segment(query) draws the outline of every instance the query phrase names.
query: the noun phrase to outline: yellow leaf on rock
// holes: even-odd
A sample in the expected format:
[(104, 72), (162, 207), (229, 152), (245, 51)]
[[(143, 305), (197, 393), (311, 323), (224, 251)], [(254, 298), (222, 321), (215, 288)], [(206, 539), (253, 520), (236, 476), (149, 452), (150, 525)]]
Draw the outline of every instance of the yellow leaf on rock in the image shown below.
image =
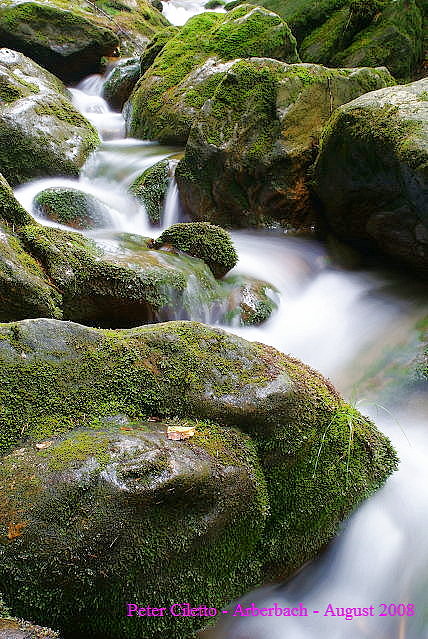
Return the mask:
[(7, 526), (8, 532), (7, 531), (7, 536), (9, 540), (12, 540), (22, 535), (22, 530), (26, 527), (27, 523), (25, 522), (20, 522), (22, 523), (14, 524), (10, 524)]
[(169, 426), (168, 428), (167, 435), (168, 439), (173, 440), (182, 440), (187, 439), (195, 435), (195, 427), (175, 426)]

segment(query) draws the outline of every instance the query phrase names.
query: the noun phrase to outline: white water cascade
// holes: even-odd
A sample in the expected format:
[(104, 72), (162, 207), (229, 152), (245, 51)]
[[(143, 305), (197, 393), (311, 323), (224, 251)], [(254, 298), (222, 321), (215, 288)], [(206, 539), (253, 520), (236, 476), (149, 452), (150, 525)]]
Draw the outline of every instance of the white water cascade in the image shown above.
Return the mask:
[[(341, 607), (364, 607), (381, 604), (414, 603), (418, 614), (412, 617), (373, 617), (348, 620), (317, 615), (296, 618), (270, 617), (234, 618), (227, 614), (218, 627), (201, 635), (218, 639), (428, 639), (428, 463), (427, 399), (402, 387), (399, 371), (386, 365), (395, 359), (409, 361), (417, 354), (417, 323), (428, 315), (428, 306), (412, 276), (401, 277), (373, 270), (347, 270), (334, 263), (323, 245), (313, 240), (299, 239), (273, 232), (247, 231), (232, 233), (240, 259), (234, 273), (249, 275), (272, 283), (279, 290), (280, 306), (270, 320), (258, 327), (232, 329), (245, 338), (266, 343), (302, 359), (331, 378), (340, 391), (364, 413), (372, 415), (378, 426), (392, 438), (401, 459), (400, 469), (373, 498), (365, 502), (346, 523), (341, 534), (320, 558), (307, 566), (289, 583), (256, 591), (242, 599), (259, 607), (269, 607), (275, 602), (284, 607), (301, 602), (309, 609), (323, 611), (328, 603)], [(95, 124), (104, 141), (84, 167), (79, 179), (47, 178), (26, 184), (15, 190), (18, 200), (31, 213), (35, 194), (51, 186), (73, 186), (97, 197), (112, 210), (113, 227), (96, 234), (101, 240), (113, 231), (155, 236), (162, 230), (151, 227), (144, 209), (128, 192), (128, 187), (137, 176), (154, 163), (177, 153), (176, 149), (148, 141), (125, 139), (122, 114), (112, 112), (101, 97), (102, 78), (93, 76), (72, 90), (74, 104)], [(164, 1), (165, 15), (178, 24), (202, 9), (202, 3), (188, 0)], [(167, 196), (162, 227), (168, 226), (180, 218), (178, 191), (173, 179)], [(384, 402), (381, 390), (385, 382), (392, 382), (397, 402)], [(205, 311), (190, 319), (210, 319)], [(385, 407), (380, 408), (363, 400), (367, 397)], [(378, 362), (386, 361), (385, 371)]]
[[(199, 14), (205, 11), (204, 6), (208, 0), (167, 0), (162, 2), (163, 8), (163, 13), (168, 20), (174, 25), (180, 26), (185, 24), (189, 18), (194, 15)], [(224, 12), (224, 8), (220, 6), (209, 10), (219, 12)]]

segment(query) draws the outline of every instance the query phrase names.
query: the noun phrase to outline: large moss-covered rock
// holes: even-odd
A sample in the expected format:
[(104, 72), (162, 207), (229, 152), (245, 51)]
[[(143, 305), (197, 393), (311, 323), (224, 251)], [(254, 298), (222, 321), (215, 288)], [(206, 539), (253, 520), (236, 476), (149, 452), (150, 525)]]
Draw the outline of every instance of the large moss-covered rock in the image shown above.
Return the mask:
[(191, 223), (182, 223), (173, 225), (164, 231), (153, 243), (154, 248), (160, 248), (166, 246), (172, 247), (180, 251), (203, 260), (209, 266), (215, 277), (221, 278), (237, 264), (238, 256), (230, 236), (225, 230), (217, 226), (202, 222), (193, 222)]
[(62, 293), (64, 318), (92, 325), (112, 327), (119, 326), (133, 326), (169, 318), (176, 308), (177, 313), (190, 302), (187, 293), (189, 276), (194, 276), (208, 297), (216, 294), (211, 285), (208, 269), (196, 260), (190, 264), (183, 258), (165, 256), (161, 253), (149, 250), (143, 238), (138, 240), (139, 248), (128, 251), (122, 245), (120, 251), (105, 249), (79, 234), (35, 225), (20, 228), (19, 235), (27, 251), (41, 263), (49, 278)]
[(0, 39), (3, 44), (13, 49), (20, 51), (63, 79), (70, 79), (83, 76), (98, 71), (101, 56), (111, 55), (120, 42), (112, 31), (68, 10), (64, 10), (54, 6), (37, 2), (22, 2), (0, 7)]
[(334, 13), (326, 23), (312, 33), (303, 41), (300, 51), (302, 59), (309, 62), (316, 62), (330, 66), (369, 66), (385, 65), (396, 78), (410, 78), (422, 57), (422, 33), (423, 19), (416, 1), (402, 0), (353, 0), (348, 6)]
[(103, 86), (103, 96), (113, 109), (120, 110), (128, 99), (141, 75), (141, 70), (140, 63), (138, 58), (128, 58), (120, 61), (108, 75)]
[(141, 74), (144, 74), (148, 70), (169, 40), (179, 32), (179, 28), (172, 25), (164, 28), (156, 33), (147, 45), (142, 54), (140, 60), (140, 66)]
[[(125, 601), (143, 603), (158, 592), (160, 605), (206, 599), (217, 608), (261, 580), (288, 573), (313, 556), (336, 531), (339, 521), (362, 499), (379, 486), (396, 466), (395, 455), (389, 443), (367, 419), (345, 403), (321, 375), (275, 350), (193, 322), (170, 323), (124, 331), (102, 331), (50, 320), (33, 320), (0, 327), (0, 366), (2, 377), (1, 443), (6, 448), (24, 436), (28, 443), (3, 458), (1, 467), (0, 552), (0, 588), (9, 593), (18, 614), (23, 610), (44, 623), (73, 629), (73, 636), (115, 639), (120, 637), (187, 638), (207, 622), (204, 618), (143, 617), (136, 622), (124, 614)], [(187, 442), (167, 442), (163, 423), (155, 427), (144, 419), (152, 416), (192, 418), (197, 434)], [(199, 421), (208, 417), (221, 425)]]
[[(298, 42), (301, 59), (305, 62), (318, 63), (333, 67), (354, 66), (386, 66), (396, 78), (408, 78), (414, 71), (422, 56), (423, 24), (423, 16), (427, 5), (417, 0), (320, 0), (316, 2), (312, 0), (256, 0), (253, 4), (261, 5), (279, 14), (289, 25)], [(235, 7), (240, 3), (232, 2), (227, 7)]]
[(61, 296), (51, 284), (39, 263), (25, 251), (16, 235), (0, 222), (0, 321), (7, 321), (39, 317), (46, 317), (61, 318)]
[[(205, 619), (174, 618), (168, 611), (172, 604), (205, 594), (211, 606), (219, 605), (259, 580), (261, 571), (257, 550), (267, 516), (267, 500), (265, 482), (251, 440), (237, 431), (201, 422), (183, 422), (196, 427), (196, 436), (185, 442), (167, 441), (167, 424), (139, 421), (128, 424), (123, 417), (94, 431), (80, 430), (63, 437), (40, 453), (29, 447), (3, 460), (2, 485), (10, 485), (14, 471), (20, 479), (18, 491), (1, 491), (8, 503), (0, 516), (1, 533), (13, 507), (20, 503), (20, 522), (6, 524), (10, 537), (16, 529), (19, 533), (0, 555), (0, 583), (4, 584), (18, 609), (23, 605), (25, 591), (32, 600), (31, 612), (39, 618), (54, 618), (61, 627), (73, 626), (73, 637), (136, 637), (189, 637), (205, 623)], [(144, 619), (127, 618), (125, 604), (148, 600), (156, 594), (160, 601), (151, 607), (167, 606), (168, 614)], [(97, 602), (97, 613), (89, 620), (89, 602)], [(70, 550), (73, 560), (67, 567), (64, 542)], [(39, 590), (38, 605), (31, 593), (33, 586)], [(61, 587), (65, 576), (68, 584), (59, 596), (55, 594)], [(24, 592), (18, 593), (16, 587), (25, 578)], [(43, 572), (43, 579), (38, 582), (36, 571)], [(24, 558), (30, 551), (32, 559), (26, 562)], [(25, 520), (25, 529), (19, 526)]]
[(34, 210), (37, 215), (58, 223), (78, 229), (85, 229), (104, 228), (112, 225), (112, 217), (108, 207), (95, 197), (87, 193), (72, 188), (52, 187), (40, 192), (35, 196), (33, 204)]
[(122, 51), (138, 51), (156, 31), (162, 29), (170, 23), (146, 0), (99, 0), (95, 3), (83, 2), (76, 0), (60, 0), (17, 2), (13, 0), (3, 0), (0, 9), (0, 41), (5, 45), (22, 52), (66, 81), (74, 80), (92, 73), (99, 71), (102, 56), (110, 56), (120, 44)]
[(135, 137), (157, 139), (179, 144), (186, 140), (193, 120), (202, 105), (212, 94), (220, 78), (209, 74), (196, 96), (193, 87), (194, 80), (189, 75), (211, 58), (223, 60), (254, 56), (265, 56), (293, 62), (297, 61), (296, 43), (286, 23), (276, 15), (263, 9), (244, 5), (227, 14), (208, 12), (192, 17), (179, 32), (167, 42), (146, 73), (142, 76), (132, 96), (126, 113), (128, 133)]
[(316, 65), (302, 64), (291, 65), (268, 59), (253, 59), (246, 61), (235, 61), (224, 74), (211, 99), (205, 104), (192, 128), (184, 158), (177, 167), (176, 177), (185, 211), (194, 219), (203, 219), (223, 225), (245, 226), (267, 224), (274, 220), (289, 225), (300, 227), (313, 224), (314, 209), (309, 186), (308, 170), (316, 158), (321, 131), (335, 108), (370, 90), (386, 86), (395, 82), (385, 68), (331, 69)]
[(24, 182), (32, 178), (50, 175), (78, 175), (79, 169), (99, 142), (99, 137), (92, 125), (76, 110), (69, 100), (67, 91), (59, 80), (20, 53), (7, 49), (0, 49), (0, 164), (3, 175), (13, 185)]
[(336, 234), (344, 240), (359, 247), (386, 254), (411, 266), (428, 272), (428, 80), (424, 79), (408, 85), (387, 88), (362, 96), (337, 110), (326, 128), (315, 173), (317, 192), (324, 206), (326, 219)]

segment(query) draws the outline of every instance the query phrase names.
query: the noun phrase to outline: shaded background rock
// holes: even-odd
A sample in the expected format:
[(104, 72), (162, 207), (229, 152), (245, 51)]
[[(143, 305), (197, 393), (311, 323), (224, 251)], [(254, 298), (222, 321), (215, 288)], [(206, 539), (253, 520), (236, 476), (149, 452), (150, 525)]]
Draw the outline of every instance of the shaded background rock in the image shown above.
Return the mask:
[(68, 99), (68, 92), (59, 80), (20, 53), (7, 49), (0, 49), (0, 164), (3, 175), (12, 186), (36, 177), (50, 175), (78, 175), (79, 170), (89, 155), (100, 142), (98, 135), (93, 127), (75, 108)]
[(63, 79), (69, 81), (98, 71), (101, 57), (111, 55), (119, 44), (119, 39), (110, 29), (94, 24), (82, 16), (60, 8), (36, 2), (24, 2), (0, 8), (0, 38), (3, 44), (30, 57), (42, 66)]
[(155, 33), (169, 24), (162, 14), (146, 0), (99, 0), (95, 3), (76, 0), (51, 0), (47, 3), (34, 1), (16, 3), (12, 0), (3, 0), (0, 10), (0, 31), (2, 43), (22, 52), (63, 79), (68, 82), (82, 78), (91, 73), (99, 72), (102, 57), (112, 55), (118, 48), (121, 55), (138, 54)]
[[(274, 11), (286, 20), (297, 39), (302, 61), (322, 64), (333, 67), (370, 66), (386, 66), (397, 79), (408, 79), (415, 73), (423, 55), (423, 30), (427, 15), (426, 6), (423, 1), (413, 0), (320, 0), (316, 2), (309, 0), (261, 0), (252, 3)], [(231, 2), (225, 7), (229, 10), (236, 7), (241, 2)]]
[(323, 135), (321, 152), (315, 168), (316, 190), (324, 206), (326, 220), (340, 238), (360, 248), (385, 254), (427, 273), (428, 265), (428, 80), (424, 79), (408, 85), (387, 88), (367, 94), (341, 107), (332, 117)]
[(290, 65), (265, 58), (254, 58), (246, 61), (235, 61), (224, 74), (212, 98), (205, 103), (193, 125), (183, 160), (177, 166), (176, 177), (184, 210), (193, 219), (204, 219), (221, 225), (242, 226), (270, 225), (275, 220), (292, 227), (310, 227), (314, 222), (316, 214), (309, 185), (310, 178), (308, 172), (318, 153), (318, 143), (324, 126), (336, 107), (374, 88), (379, 88), (395, 83), (387, 69), (328, 69), (319, 65), (300, 64)]

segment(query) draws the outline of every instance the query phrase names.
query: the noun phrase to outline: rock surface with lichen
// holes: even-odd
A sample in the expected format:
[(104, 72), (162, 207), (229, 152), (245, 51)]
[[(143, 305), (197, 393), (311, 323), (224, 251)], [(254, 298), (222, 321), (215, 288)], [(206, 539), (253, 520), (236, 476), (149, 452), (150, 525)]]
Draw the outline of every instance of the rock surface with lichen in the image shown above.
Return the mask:
[(244, 226), (270, 224), (274, 221), (293, 227), (311, 226), (315, 211), (309, 186), (310, 178), (308, 171), (315, 160), (322, 130), (335, 108), (368, 91), (393, 84), (393, 78), (385, 68), (332, 69), (310, 64), (289, 64), (265, 58), (255, 58), (230, 63), (210, 100), (205, 103), (193, 125), (187, 144), (184, 158), (177, 166), (176, 177), (185, 211), (195, 220), (203, 219), (223, 225)]
[(208, 12), (192, 17), (176, 35), (169, 39), (138, 83), (126, 111), (128, 133), (134, 137), (155, 139), (170, 143), (183, 143), (187, 139), (192, 122), (205, 100), (212, 95), (219, 77), (210, 76), (197, 91), (197, 96), (192, 88), (192, 73), (213, 57), (217, 62), (257, 56), (265, 56), (293, 62), (298, 61), (295, 39), (286, 23), (278, 16), (262, 8), (244, 5), (227, 14)]
[(119, 61), (116, 65), (108, 74), (104, 83), (102, 93), (104, 98), (113, 109), (120, 111), (131, 94), (141, 74), (141, 66), (138, 58), (126, 58)]
[(36, 177), (43, 177), (47, 175), (78, 175), (79, 170), (89, 155), (99, 143), (99, 137), (93, 126), (77, 111), (68, 98), (68, 92), (60, 81), (21, 53), (4, 48), (0, 52), (0, 165), (2, 173), (12, 186)]
[(392, 87), (369, 93), (339, 108), (329, 122), (323, 135), (321, 152), (315, 168), (316, 190), (324, 206), (325, 217), (333, 231), (342, 239), (360, 248), (384, 254), (427, 273), (428, 267), (428, 78), (407, 85)]
[[(395, 453), (387, 439), (370, 422), (344, 401), (322, 376), (296, 360), (268, 347), (192, 322), (173, 322), (128, 330), (104, 331), (53, 320), (29, 320), (0, 327), (0, 367), (2, 378), (0, 437), (4, 452), (0, 472), (0, 590), (8, 592), (16, 614), (24, 613), (51, 627), (67, 628), (72, 623), (74, 636), (112, 639), (147, 636), (158, 639), (191, 637), (206, 621), (199, 618), (138, 618), (139, 623), (123, 614), (124, 601), (147, 602), (156, 590), (163, 604), (206, 599), (217, 608), (264, 580), (289, 573), (315, 555), (334, 534), (341, 520), (365, 497), (380, 486), (396, 465)], [(168, 442), (165, 431), (171, 419), (196, 427), (196, 436), (182, 442)], [(352, 445), (349, 449), (349, 420), (353, 425)]]

